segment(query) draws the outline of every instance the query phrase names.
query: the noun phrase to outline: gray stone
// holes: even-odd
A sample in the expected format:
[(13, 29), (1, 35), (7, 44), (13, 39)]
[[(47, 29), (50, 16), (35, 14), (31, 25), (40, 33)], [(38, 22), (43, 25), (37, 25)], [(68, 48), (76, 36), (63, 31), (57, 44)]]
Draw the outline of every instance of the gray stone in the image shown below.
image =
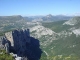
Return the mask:
[(5, 46), (5, 40), (3, 38), (5, 37), (1, 36), (0, 37), (0, 49), (4, 49), (5, 48), (4, 44)]
[(9, 43), (6, 43), (5, 45), (6, 53), (9, 53)]
[[(17, 52), (19, 54), (23, 54), (23, 53), (26, 49), (26, 44), (29, 43), (30, 43), (30, 37), (29, 39), (30, 36), (29, 29), (27, 30), (16, 30), (9, 32), (5, 33), (6, 41), (8, 40), (9, 41), (11, 46), (13, 50)], [(4, 43), (5, 45), (5, 42)]]
[(11, 55), (15, 58), (18, 57), (17, 54), (11, 53), (9, 54)]

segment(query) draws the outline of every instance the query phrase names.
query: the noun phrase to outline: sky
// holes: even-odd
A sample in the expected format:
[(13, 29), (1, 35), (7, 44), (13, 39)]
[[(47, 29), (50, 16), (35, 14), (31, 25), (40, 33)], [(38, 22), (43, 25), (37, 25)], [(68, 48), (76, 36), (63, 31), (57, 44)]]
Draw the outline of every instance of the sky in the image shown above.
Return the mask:
[(80, 0), (0, 0), (0, 16), (16, 15), (29, 16), (44, 15), (52, 14), (53, 15), (80, 15)]

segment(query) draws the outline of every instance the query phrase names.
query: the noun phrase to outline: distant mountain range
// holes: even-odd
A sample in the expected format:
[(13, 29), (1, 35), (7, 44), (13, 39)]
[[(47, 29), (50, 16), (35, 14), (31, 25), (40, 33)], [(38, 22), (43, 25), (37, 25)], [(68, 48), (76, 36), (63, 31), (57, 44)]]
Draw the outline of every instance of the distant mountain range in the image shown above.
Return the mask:
[[(68, 20), (74, 16), (71, 16), (59, 15), (54, 16), (50, 14), (49, 15), (43, 16), (30, 16), (29, 19), (31, 20), (35, 20), (36, 18), (36, 22), (38, 20), (39, 22), (38, 18), (39, 19), (42, 21), (55, 21), (64, 20)], [(25, 16), (25, 18), (26, 18), (26, 17)]]
[(44, 22), (45, 21), (55, 21), (64, 20), (68, 20), (73, 17), (69, 16), (60, 15), (54, 16), (50, 14), (42, 18)]
[(20, 20), (24, 18), (20, 15), (14, 15), (12, 16), (0, 16), (0, 20), (15, 20), (13, 21), (17, 20)]

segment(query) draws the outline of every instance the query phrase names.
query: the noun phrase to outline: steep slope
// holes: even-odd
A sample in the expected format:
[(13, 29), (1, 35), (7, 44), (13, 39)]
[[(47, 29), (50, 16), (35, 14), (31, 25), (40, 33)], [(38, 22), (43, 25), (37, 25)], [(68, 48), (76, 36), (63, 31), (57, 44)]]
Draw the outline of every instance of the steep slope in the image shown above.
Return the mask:
[[(77, 19), (78, 21), (79, 17), (74, 18), (76, 19), (72, 18), (72, 22), (73, 20), (75, 24), (73, 25), (68, 25), (64, 23), (67, 21), (59, 21), (55, 22), (43, 23), (41, 26), (45, 27), (41, 30), (38, 30), (42, 28), (39, 28), (35, 29), (33, 33), (31, 34), (35, 37), (38, 38), (40, 41), (41, 47), (43, 51), (42, 57), (41, 60), (79, 60), (80, 59), (79, 55), (80, 57), (80, 50), (79, 52), (80, 48), (79, 46), (80, 44), (79, 45), (80, 39), (80, 33), (79, 35), (80, 31), (79, 33), (80, 28), (79, 25), (80, 27), (79, 22), (80, 21), (76, 22)], [(52, 31), (56, 33), (50, 34), (52, 35), (47, 34), (45, 35), (41, 35), (43, 33), (39, 31), (45, 31), (45, 33), (47, 33), (45, 28), (47, 28)], [(41, 37), (36, 37), (37, 36), (40, 35), (40, 36)]]
[(64, 24), (71, 25), (75, 25), (80, 24), (80, 16), (77, 16), (70, 19), (70, 20), (64, 23)]
[(72, 25), (72, 28), (70, 28), (71, 31), (78, 36), (79, 34), (80, 36), (80, 31), (79, 33), (80, 27), (80, 16), (75, 16), (77, 17), (74, 17), (68, 21), (67, 20), (64, 24), (63, 22), (63, 25), (70, 25), (68, 26)]

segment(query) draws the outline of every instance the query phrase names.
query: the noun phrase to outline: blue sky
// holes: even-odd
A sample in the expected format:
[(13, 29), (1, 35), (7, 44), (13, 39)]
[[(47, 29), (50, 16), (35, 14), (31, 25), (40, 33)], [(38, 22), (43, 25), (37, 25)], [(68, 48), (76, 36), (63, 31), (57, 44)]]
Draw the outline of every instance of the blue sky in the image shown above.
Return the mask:
[(20, 15), (24, 16), (35, 15), (45, 15), (49, 14), (56, 15), (60, 14), (67, 15), (73, 15), (78, 14), (76, 15), (80, 14), (80, 0), (0, 0), (0, 16), (11, 15)]

